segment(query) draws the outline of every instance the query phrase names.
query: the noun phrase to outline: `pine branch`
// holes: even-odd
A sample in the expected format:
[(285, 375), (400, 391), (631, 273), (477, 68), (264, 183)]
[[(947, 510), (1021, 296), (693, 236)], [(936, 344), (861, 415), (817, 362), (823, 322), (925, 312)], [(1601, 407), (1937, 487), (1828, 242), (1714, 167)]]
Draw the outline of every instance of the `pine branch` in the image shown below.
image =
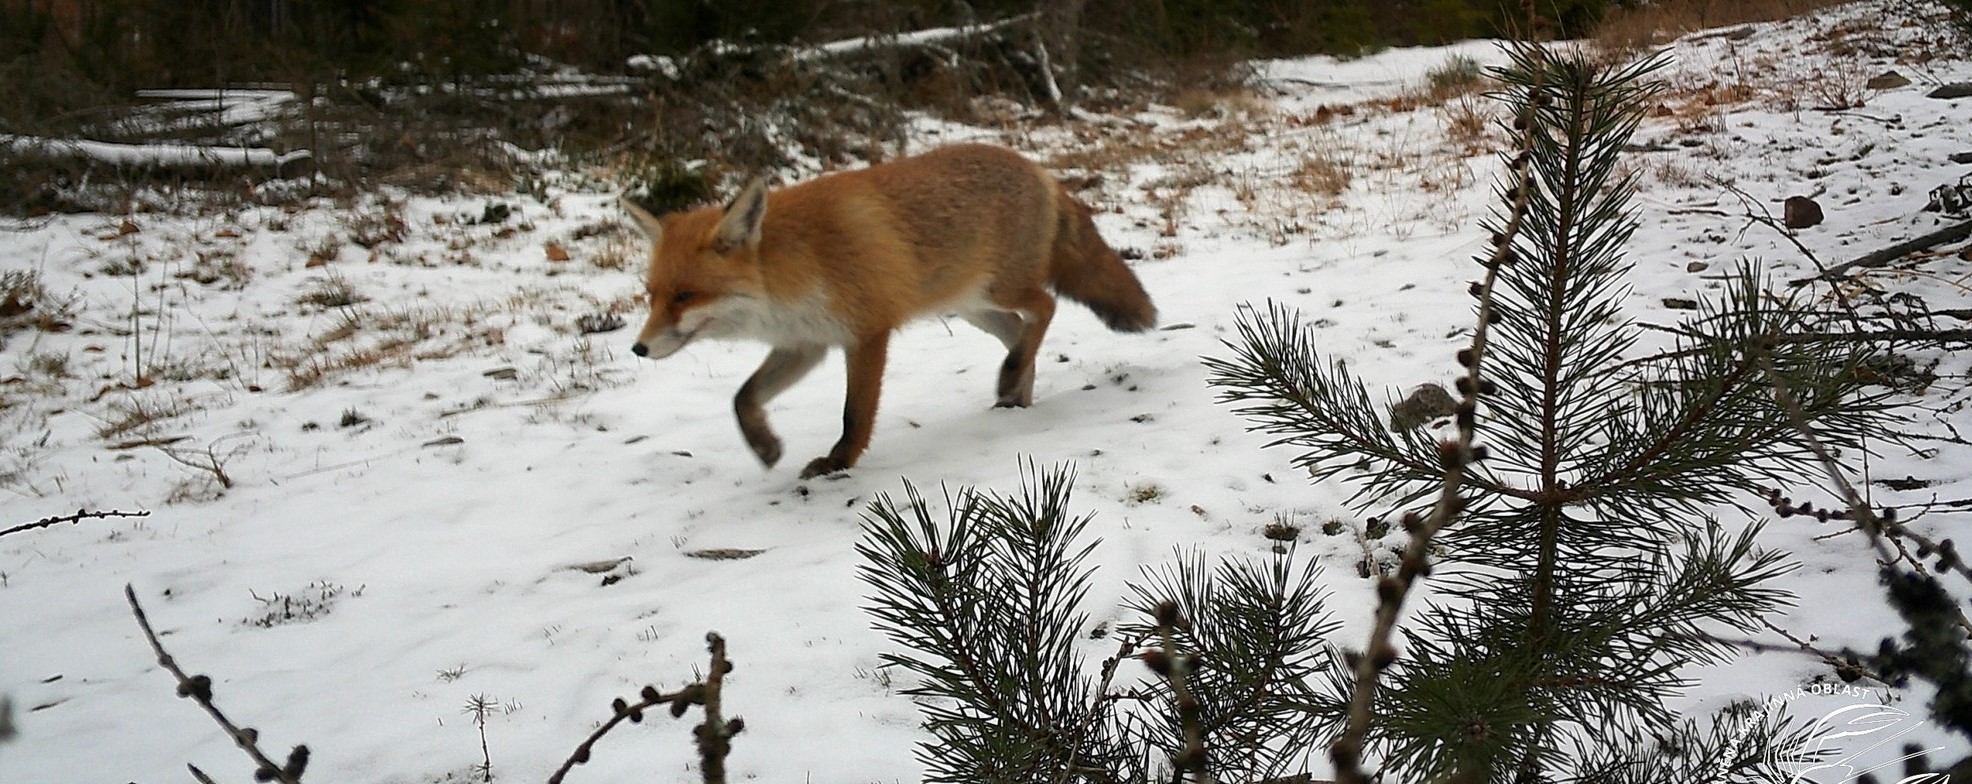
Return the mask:
[[(1812, 251), (1795, 236), (1794, 232), (1764, 209), (1754, 210), (1760, 205), (1754, 198), (1734, 185), (1717, 177), (1707, 177), (1715, 185), (1726, 190), (1740, 200), (1750, 223), (1758, 223), (1773, 230), (1791, 243), (1820, 273), (1819, 278), (1832, 279), (1832, 273)], [(1832, 290), (1846, 317), (1857, 332), (1862, 331), (1858, 309), (1842, 286), (1834, 286)]]
[(1071, 758), (1078, 767), (1065, 775), (1082, 775), (1081, 767), (1112, 767), (1118, 755), (1102, 726), (1084, 723), (1089, 697), (1074, 644), (1077, 631), (1087, 625), (1077, 606), (1086, 593), (1089, 570), (1082, 565), (1093, 546), (1075, 543), (1090, 518), (1069, 516), (1067, 507), (1073, 474), (1064, 468), (1043, 475), (1031, 466), (1024, 473), (1022, 497), (1006, 498), (963, 490), (948, 502), (951, 517), (946, 525), (935, 524), (914, 486), (906, 484), (909, 514), (887, 496), (879, 496), (866, 514), (866, 535), (856, 548), (865, 560), (859, 576), (875, 590), (868, 608), (878, 628), (913, 652), (882, 655), (886, 662), (920, 674), (925, 680), (905, 693), (940, 698), (925, 704), (927, 726), (939, 740), (919, 748), (933, 781), (974, 781), (982, 770), (994, 771), (990, 779), (1047, 780), (1062, 774)]
[[(1210, 773), (1221, 781), (1266, 781), (1306, 767), (1308, 750), (1318, 742), (1330, 708), (1308, 682), (1328, 665), (1319, 654), (1336, 625), (1324, 608), (1314, 568), (1296, 568), (1292, 550), (1275, 553), (1267, 564), (1230, 558), (1209, 569), (1202, 552), (1181, 553), (1175, 567), (1146, 573), (1148, 583), (1135, 583), (1129, 608), (1152, 620), (1173, 613), (1182, 621), (1166, 631), (1155, 624), (1124, 626), (1122, 632), (1132, 636), (1173, 638), (1166, 648), (1187, 651), (1199, 664), (1186, 670), (1187, 687), (1199, 703), (1195, 724), (1210, 757)], [(1181, 698), (1168, 683), (1146, 695), (1151, 716), (1132, 716), (1148, 726), (1135, 735), (1175, 758), (1186, 754), (1182, 744), (1170, 741), (1188, 734)]]
[(1212, 385), (1221, 389), (1220, 401), (1244, 404), (1234, 412), (1259, 422), (1253, 429), (1280, 436), (1266, 446), (1290, 445), (1308, 449), (1293, 461), (1318, 481), (1359, 465), (1367, 456), (1378, 469), (1360, 479), (1364, 488), (1359, 494), (1436, 481), (1438, 466), (1407, 443), (1400, 443), (1389, 433), (1361, 385), (1342, 365), (1324, 363), (1312, 353), (1313, 338), (1285, 306), (1270, 302), (1264, 312), (1244, 306), (1236, 325), (1240, 339), (1223, 343), (1236, 354), (1232, 360), (1205, 358)]
[(1797, 310), (1790, 299), (1769, 303), (1758, 270), (1748, 266), (1735, 277), (1721, 304), (1705, 303), (1702, 313), (1671, 331), (1680, 336), (1677, 350), (1656, 356), (1655, 371), (1631, 375), (1637, 385), (1635, 414), (1607, 419), (1607, 460), (1589, 469), (1574, 488), (1572, 502), (1621, 503), (1638, 513), (1649, 513), (1669, 524), (1700, 512), (1699, 504), (1726, 500), (1728, 491), (1754, 491), (1761, 476), (1808, 467), (1811, 455), (1760, 378), (1760, 366), (1752, 345), (1770, 346), (1776, 365), (1807, 383), (1802, 415), (1842, 435), (1836, 445), (1844, 449), (1863, 447), (1859, 434), (1877, 431), (1888, 389), (1868, 390), (1868, 351), (1855, 347), (1795, 343), (1785, 339), (1821, 316)]
[(1662, 784), (1666, 782), (1717, 784), (1767, 784), (1780, 781), (1793, 781), (1797, 770), (1832, 756), (1833, 750), (1822, 748), (1815, 725), (1797, 723), (1765, 705), (1746, 700), (1735, 702), (1714, 713), (1705, 725), (1687, 718), (1649, 736), (1612, 737), (1595, 749), (1572, 780), (1600, 784)]

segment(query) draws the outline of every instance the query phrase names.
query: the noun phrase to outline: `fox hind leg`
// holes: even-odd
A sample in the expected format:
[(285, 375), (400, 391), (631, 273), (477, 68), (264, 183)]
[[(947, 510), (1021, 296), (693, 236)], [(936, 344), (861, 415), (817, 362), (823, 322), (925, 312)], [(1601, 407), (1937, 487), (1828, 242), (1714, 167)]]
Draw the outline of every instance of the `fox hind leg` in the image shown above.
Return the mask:
[(1035, 289), (1022, 294), (1010, 309), (978, 311), (964, 316), (967, 321), (999, 339), (1008, 350), (999, 375), (996, 407), (1027, 407), (1032, 405), (1036, 356), (1055, 309), (1055, 299), (1042, 290)]
[(826, 345), (808, 344), (775, 348), (743, 385), (734, 399), (734, 409), (742, 433), (752, 451), (768, 467), (775, 465), (782, 455), (783, 445), (767, 421), (764, 406), (811, 371), (826, 354)]

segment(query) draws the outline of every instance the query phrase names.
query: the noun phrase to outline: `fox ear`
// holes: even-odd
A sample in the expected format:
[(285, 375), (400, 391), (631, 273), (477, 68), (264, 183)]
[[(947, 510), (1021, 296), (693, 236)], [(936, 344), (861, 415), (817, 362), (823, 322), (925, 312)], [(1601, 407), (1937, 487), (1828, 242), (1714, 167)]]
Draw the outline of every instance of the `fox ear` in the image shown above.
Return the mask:
[(661, 241), (662, 229), (660, 220), (626, 196), (619, 196), (619, 203), (632, 217), (637, 226), (654, 245)]
[(715, 230), (714, 239), (715, 250), (724, 253), (758, 244), (767, 207), (766, 177), (755, 177), (727, 207)]

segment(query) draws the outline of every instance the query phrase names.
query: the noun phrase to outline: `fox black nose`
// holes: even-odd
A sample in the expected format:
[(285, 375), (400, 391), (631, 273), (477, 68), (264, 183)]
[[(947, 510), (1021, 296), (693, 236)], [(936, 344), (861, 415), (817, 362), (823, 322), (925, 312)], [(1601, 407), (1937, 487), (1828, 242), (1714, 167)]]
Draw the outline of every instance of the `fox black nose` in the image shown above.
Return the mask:
[(639, 357), (646, 357), (649, 353), (648, 347), (644, 344), (640, 342), (633, 344), (631, 349), (632, 353)]

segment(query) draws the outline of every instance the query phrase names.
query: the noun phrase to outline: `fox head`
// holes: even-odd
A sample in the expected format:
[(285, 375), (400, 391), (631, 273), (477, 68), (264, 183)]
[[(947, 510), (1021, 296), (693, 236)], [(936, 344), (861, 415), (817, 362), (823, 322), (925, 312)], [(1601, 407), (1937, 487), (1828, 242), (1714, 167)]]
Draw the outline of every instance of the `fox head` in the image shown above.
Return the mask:
[(708, 207), (660, 219), (625, 199), (623, 204), (653, 245), (646, 282), (650, 314), (631, 351), (638, 356), (657, 359), (669, 356), (700, 337), (735, 337), (746, 333), (758, 309), (764, 306), (765, 291), (758, 255), (767, 204), (765, 179), (755, 179), (724, 210)]

